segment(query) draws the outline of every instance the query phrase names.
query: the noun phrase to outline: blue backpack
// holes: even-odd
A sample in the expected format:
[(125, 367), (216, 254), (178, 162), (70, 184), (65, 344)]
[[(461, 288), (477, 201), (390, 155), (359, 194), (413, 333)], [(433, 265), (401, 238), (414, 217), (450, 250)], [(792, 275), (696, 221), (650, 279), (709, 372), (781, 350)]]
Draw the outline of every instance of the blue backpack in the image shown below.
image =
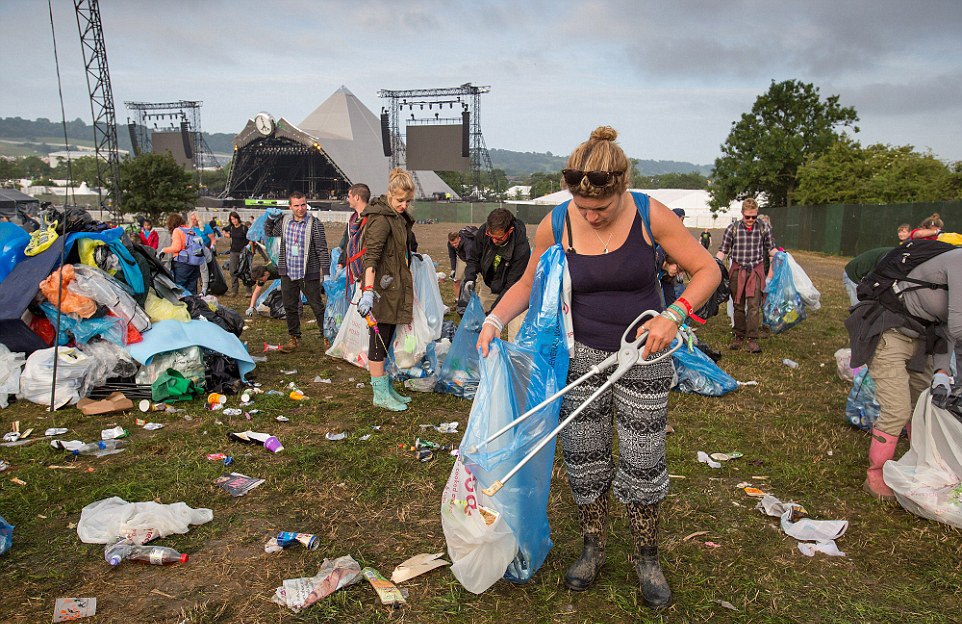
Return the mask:
[(179, 252), (175, 258), (178, 262), (185, 263), (194, 266), (199, 266), (206, 263), (204, 251), (204, 246), (199, 236), (192, 229), (181, 226), (180, 229), (185, 233), (185, 245), (183, 250)]
[[(567, 226), (569, 241), (569, 249), (565, 251), (570, 251), (571, 233), (570, 222), (566, 220), (568, 206), (571, 200), (568, 200), (555, 207), (552, 211), (551, 222), (554, 239), (556, 244), (562, 244), (562, 228)], [(652, 243), (653, 249), (657, 255), (659, 248), (651, 231), (649, 209), (650, 205), (649, 196), (642, 193), (631, 192), (637, 208), (642, 220), (644, 228), (647, 232)]]

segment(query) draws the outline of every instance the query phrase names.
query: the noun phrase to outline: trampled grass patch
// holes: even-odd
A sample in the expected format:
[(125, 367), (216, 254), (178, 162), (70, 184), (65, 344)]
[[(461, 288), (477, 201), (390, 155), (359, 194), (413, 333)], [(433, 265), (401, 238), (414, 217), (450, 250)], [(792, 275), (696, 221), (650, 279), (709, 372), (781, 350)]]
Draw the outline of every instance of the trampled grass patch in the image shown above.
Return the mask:
[[(440, 494), (454, 460), (445, 453), (424, 464), (400, 447), (420, 435), (439, 442), (457, 442), (461, 436), (422, 432), (418, 424), (457, 420), (464, 426), (471, 404), (451, 396), (417, 394), (408, 413), (387, 413), (371, 406), (366, 372), (321, 354), (315, 324), (304, 324), (305, 348), (290, 357), (274, 353), (255, 372), (263, 387), (279, 389), (294, 379), (310, 398), (306, 402), (260, 395), (252, 421), (205, 410), (199, 401), (185, 406), (185, 414), (154, 414), (166, 427), (150, 433), (133, 425), (138, 413), (85, 417), (72, 408), (50, 414), (21, 401), (0, 413), (3, 426), (20, 419), (22, 428), (70, 427), (68, 438), (91, 440), (113, 423), (131, 429), (130, 448), (117, 456), (71, 460), (42, 442), (0, 450), (13, 467), (0, 476), (0, 514), (16, 526), (13, 549), (0, 559), (0, 583), (4, 588), (0, 622), (48, 622), (57, 596), (97, 596), (99, 622), (449, 622), (686, 622), (957, 622), (962, 576), (960, 532), (875, 502), (862, 492), (868, 436), (849, 427), (842, 417), (848, 386), (837, 378), (832, 353), (844, 344), (845, 300), (838, 278), (841, 259), (798, 253), (822, 294), (823, 308), (796, 328), (762, 341), (762, 355), (728, 351), (727, 317), (714, 318), (699, 334), (725, 354), (720, 365), (738, 380), (760, 382), (719, 399), (673, 393), (669, 419), (675, 430), (667, 443), (671, 489), (663, 510), (662, 545), (664, 568), (676, 595), (673, 607), (656, 615), (639, 604), (623, 507), (614, 503), (608, 561), (595, 587), (578, 595), (567, 590), (560, 579), (580, 548), (577, 519), (558, 452), (549, 509), (555, 546), (535, 578), (523, 587), (500, 582), (479, 597), (469, 593), (444, 568), (407, 582), (410, 606), (398, 614), (379, 606), (366, 580), (339, 592), (296, 616), (269, 601), (282, 579), (315, 574), (323, 558), (349, 554), (389, 575), (396, 565), (414, 554), (445, 550), (439, 515)], [(110, 496), (212, 508), (214, 521), (159, 542), (190, 553), (189, 563), (162, 568), (125, 563), (113, 570), (103, 561), (102, 546), (81, 544), (73, 527), (83, 505)], [(850, 520), (850, 530), (837, 542), (847, 558), (803, 557), (794, 544), (736, 485), (742, 481), (804, 505), (815, 518)], [(314, 552), (296, 546), (279, 554), (264, 554), (263, 544), (278, 529), (317, 533), (321, 546)], [(267, 480), (243, 498), (231, 498), (212, 483), (228, 469)], [(228, 440), (227, 432), (248, 429), (273, 432), (286, 446), (280, 455)], [(264, 341), (277, 343), (286, 333), (282, 322), (256, 318), (244, 338), (256, 353)], [(418, 226), (423, 248), (442, 262), (444, 226)], [(745, 455), (714, 470), (695, 461), (696, 451), (741, 451)], [(236, 462), (229, 469), (204, 457), (217, 451), (232, 454)], [(350, 434), (337, 443), (324, 439), (325, 432)], [(793, 370), (780, 363), (787, 356), (801, 365)], [(333, 384), (311, 383), (316, 375), (332, 378)], [(243, 309), (242, 298), (226, 300)]]

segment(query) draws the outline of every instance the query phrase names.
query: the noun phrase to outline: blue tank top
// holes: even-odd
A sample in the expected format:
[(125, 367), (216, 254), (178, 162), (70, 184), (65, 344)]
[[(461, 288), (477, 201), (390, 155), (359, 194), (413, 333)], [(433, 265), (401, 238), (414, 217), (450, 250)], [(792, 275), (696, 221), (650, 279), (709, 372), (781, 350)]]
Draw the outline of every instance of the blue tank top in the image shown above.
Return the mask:
[(662, 309), (658, 291), (660, 283), (657, 277), (653, 247), (644, 240), (642, 218), (636, 213), (628, 236), (624, 244), (616, 250), (600, 255), (582, 255), (566, 250), (572, 289), (572, 315), (575, 340), (589, 347), (610, 352), (619, 350), (621, 337), (627, 327), (642, 311)]

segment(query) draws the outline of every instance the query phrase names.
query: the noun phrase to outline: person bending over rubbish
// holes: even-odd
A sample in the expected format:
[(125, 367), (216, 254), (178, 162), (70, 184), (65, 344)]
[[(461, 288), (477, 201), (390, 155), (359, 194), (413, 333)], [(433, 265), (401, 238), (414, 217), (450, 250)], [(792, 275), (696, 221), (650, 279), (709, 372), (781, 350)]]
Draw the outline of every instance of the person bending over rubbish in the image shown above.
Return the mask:
[(417, 250), (417, 243), (413, 233), (413, 219), (408, 210), (413, 201), (416, 187), (410, 172), (398, 168), (391, 171), (387, 195), (376, 198), (362, 211), (362, 217), (367, 219), (363, 235), (363, 263), (362, 294), (357, 306), (358, 313), (367, 320), (369, 328), (369, 349), (368, 356), (374, 405), (393, 411), (404, 411), (412, 398), (401, 395), (395, 391), (388, 376), (384, 372), (384, 361), (393, 339), (396, 325), (413, 322), (414, 283), (410, 265), (412, 256)]
[[(477, 233), (465, 270), (461, 296), (458, 307), (460, 313), (466, 308), (471, 291), (475, 290), (476, 282), (479, 272), (487, 289), (477, 289), (484, 311), (489, 312), (512, 286), (519, 281), (525, 272), (531, 253), (524, 223), (518, 219), (509, 211), (503, 208), (497, 208), (491, 212)], [(507, 340), (513, 340), (523, 320), (523, 315), (519, 315), (508, 324)]]
[(447, 248), (451, 270), (448, 277), (453, 280), (454, 290), (456, 294), (460, 293), (460, 285), (463, 279), (466, 266), (472, 254), (479, 227), (471, 225), (462, 228), (456, 232), (449, 232)]
[(265, 235), (281, 237), (278, 259), (278, 268), (289, 336), (289, 342), (279, 348), (282, 353), (290, 353), (298, 347), (301, 338), (300, 321), (300, 297), (303, 292), (316, 318), (320, 341), (323, 346), (324, 339), (323, 331), (325, 306), (320, 296), (323, 291), (321, 280), (329, 273), (330, 257), (324, 227), (320, 220), (308, 214), (308, 206), (304, 193), (294, 191), (289, 196), (290, 215), (284, 215), (277, 209), (265, 222)]
[[(569, 384), (620, 348), (621, 335), (643, 310), (660, 310), (658, 270), (655, 260), (655, 245), (660, 245), (692, 277), (682, 296), (637, 331), (649, 332), (642, 356), (650, 360), (667, 349), (690, 313), (704, 304), (720, 282), (720, 272), (715, 261), (665, 205), (642, 194), (627, 191), (630, 162), (616, 141), (616, 130), (605, 126), (597, 128), (569, 157), (562, 177), (573, 198), (567, 206), (562, 238), (571, 278), (571, 302), (575, 347), (568, 374)], [(566, 472), (578, 510), (584, 545), (581, 555), (567, 570), (564, 583), (576, 592), (589, 588), (605, 561), (609, 489), (625, 505), (637, 558), (636, 568), (644, 604), (656, 608), (670, 604), (671, 591), (658, 561), (659, 504), (668, 491), (665, 437), (667, 402), (673, 374), (671, 358), (649, 365), (636, 365), (560, 433)], [(483, 355), (487, 356), (490, 341), (501, 332), (502, 326), (527, 309), (538, 259), (554, 242), (550, 214), (537, 227), (534, 254), (523, 277), (502, 298), (485, 321), (478, 341)], [(594, 379), (570, 391), (562, 400), (561, 419), (570, 414), (606, 380)], [(619, 438), (620, 458), (617, 468), (612, 459), (612, 419), (613, 415)], [(650, 229), (641, 216), (650, 201)]]
[(852, 368), (868, 364), (868, 373), (875, 382), (880, 414), (872, 430), (864, 489), (878, 499), (891, 499), (895, 496), (883, 479), (882, 469), (885, 462), (893, 459), (899, 435), (907, 425), (911, 441), (910, 419), (920, 394), (930, 386), (933, 403), (944, 408), (953, 389), (950, 368), (951, 353), (955, 352), (957, 362), (962, 361), (962, 249), (939, 241), (913, 240), (904, 243), (882, 258), (873, 270), (859, 283), (858, 294), (861, 300), (845, 323), (850, 338)]

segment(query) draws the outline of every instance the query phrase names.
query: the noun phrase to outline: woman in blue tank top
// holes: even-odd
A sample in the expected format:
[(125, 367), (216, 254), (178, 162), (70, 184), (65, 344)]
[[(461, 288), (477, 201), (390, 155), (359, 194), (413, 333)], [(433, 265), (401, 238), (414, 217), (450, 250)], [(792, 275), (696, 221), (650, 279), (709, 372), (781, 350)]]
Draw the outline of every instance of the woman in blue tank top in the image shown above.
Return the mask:
[[(685, 228), (680, 219), (661, 203), (627, 189), (631, 164), (615, 141), (617, 134), (611, 127), (600, 127), (570, 155), (562, 178), (573, 199), (555, 210), (564, 213), (564, 227), (553, 230), (550, 214), (540, 223), (535, 238), (535, 248), (524, 277), (507, 292), (486, 320), (478, 342), (485, 357), (491, 339), (509, 322), (528, 307), (535, 271), (543, 251), (559, 242), (565, 249), (571, 281), (571, 308), (576, 352), (569, 366), (569, 383), (620, 348), (620, 339), (627, 326), (644, 310), (662, 310), (654, 248), (657, 244), (692, 277), (683, 295), (637, 331), (647, 330), (649, 335), (642, 357), (651, 358), (666, 350), (691, 311), (705, 304), (720, 282), (720, 273), (713, 258)], [(566, 571), (565, 583), (571, 590), (585, 590), (594, 580), (604, 562), (609, 490), (626, 506), (637, 559), (636, 569), (643, 601), (652, 608), (668, 606), (672, 594), (658, 562), (657, 531), (660, 504), (668, 489), (665, 437), (668, 395), (673, 374), (671, 357), (659, 363), (633, 368), (561, 432), (561, 439), (566, 472), (578, 510), (584, 545), (580, 558)], [(605, 380), (599, 375), (568, 393), (562, 401), (561, 419), (579, 407)], [(618, 433), (620, 457), (616, 467), (612, 454), (613, 419)], [(647, 205), (650, 231), (641, 216)]]

